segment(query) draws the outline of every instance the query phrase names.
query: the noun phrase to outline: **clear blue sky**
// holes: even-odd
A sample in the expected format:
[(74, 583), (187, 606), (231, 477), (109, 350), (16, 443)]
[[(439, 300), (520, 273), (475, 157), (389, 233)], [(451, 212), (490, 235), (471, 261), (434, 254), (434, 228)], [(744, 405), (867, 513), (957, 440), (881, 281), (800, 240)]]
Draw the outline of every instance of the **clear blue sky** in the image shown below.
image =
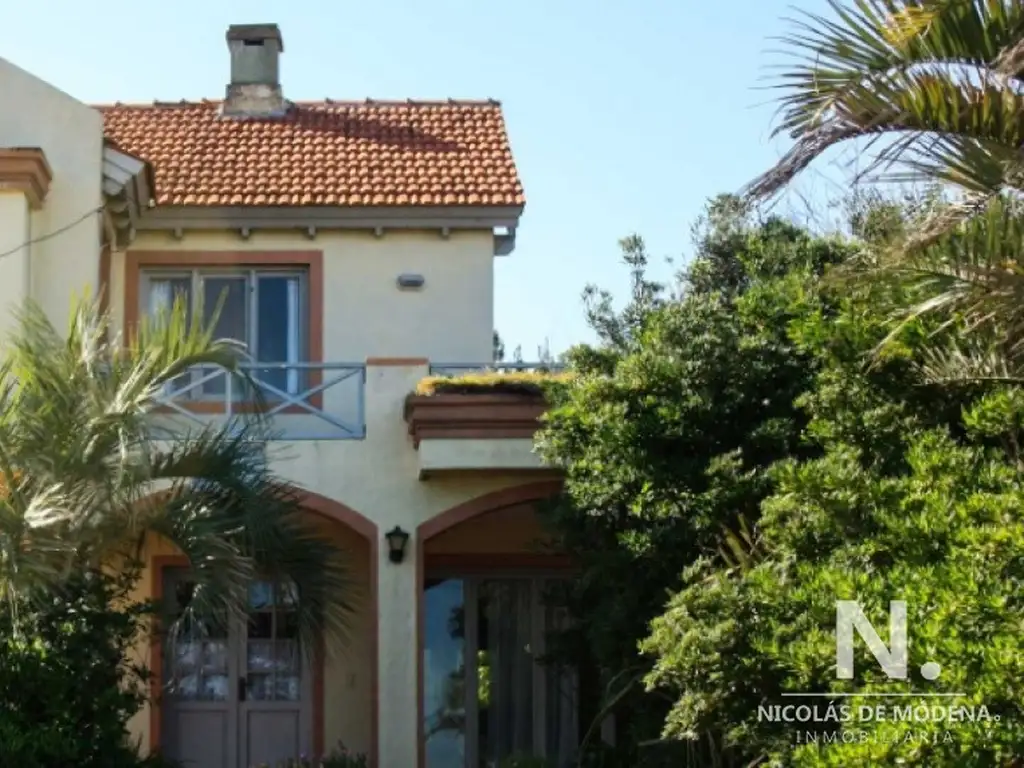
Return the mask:
[[(788, 4), (771, 0), (650, 0), (590, 2), (579, 0), (522, 0), (508, 4), (483, 0), (377, 0), (357, 3), (344, 0), (195, 0), (98, 7), (78, 0), (52, 0), (46, 3), (9, 3), (0, 26), (0, 55), (86, 102), (221, 98), (229, 72), (224, 32), (230, 23), (278, 22), (286, 44), (281, 73), (286, 97), (297, 100), (325, 98), (497, 98), (503, 101), (512, 143), (528, 199), (515, 253), (496, 262), (496, 324), (510, 348), (520, 343), (528, 360), (546, 337), (554, 353), (590, 336), (583, 319), (580, 291), (590, 281), (621, 294), (627, 282), (616, 242), (634, 231), (644, 236), (655, 256), (684, 257), (690, 250), (690, 226), (710, 195), (735, 190), (773, 162), (784, 145), (768, 141), (773, 108), (757, 85), (773, 58), (771, 37), (782, 33)], [(824, 10), (825, 0), (793, 0), (804, 10)], [(812, 183), (810, 196), (827, 193)]]

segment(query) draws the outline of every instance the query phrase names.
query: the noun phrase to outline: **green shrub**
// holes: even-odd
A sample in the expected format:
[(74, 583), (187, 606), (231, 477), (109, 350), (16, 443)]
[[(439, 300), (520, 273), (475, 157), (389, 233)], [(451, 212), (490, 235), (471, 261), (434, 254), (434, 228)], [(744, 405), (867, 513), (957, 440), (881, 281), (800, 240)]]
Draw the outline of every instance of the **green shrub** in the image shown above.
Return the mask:
[(135, 576), (130, 573), (115, 576), (88, 572), (74, 576), (59, 590), (36, 594), (0, 610), (0, 765), (21, 768), (53, 768), (58, 765), (79, 768), (136, 768), (161, 764), (159, 757), (141, 758), (128, 736), (127, 721), (142, 707), (146, 694), (147, 670), (129, 663), (127, 654), (141, 630), (149, 607), (128, 601), (128, 589)]
[(266, 763), (259, 764), (253, 768), (368, 768), (369, 764), (368, 758), (365, 754), (350, 752), (343, 743), (339, 742), (337, 746), (329, 753), (321, 757), (310, 757), (303, 755), (297, 758), (280, 761), (273, 766)]
[(553, 392), (558, 392), (574, 379), (573, 372), (556, 372), (541, 371), (489, 372), (469, 373), (453, 376), (429, 376), (419, 381), (414, 394), (427, 396), (439, 394), (502, 394), (535, 396), (546, 396)]

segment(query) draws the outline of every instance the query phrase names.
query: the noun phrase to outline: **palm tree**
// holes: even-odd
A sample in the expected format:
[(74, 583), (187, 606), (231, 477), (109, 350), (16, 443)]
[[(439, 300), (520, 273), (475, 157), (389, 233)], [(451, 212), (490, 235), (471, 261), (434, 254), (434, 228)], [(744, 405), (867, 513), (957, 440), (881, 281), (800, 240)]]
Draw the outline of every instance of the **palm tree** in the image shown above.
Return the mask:
[(779, 101), (781, 120), (772, 135), (787, 134), (794, 144), (776, 165), (749, 185), (746, 193), (757, 200), (772, 196), (828, 149), (855, 140), (868, 141), (866, 176), (885, 168), (878, 178), (898, 181), (923, 180), (952, 184), (964, 191), (974, 207), (1004, 191), (1019, 192), (1024, 188), (1024, 165), (1020, 150), (1024, 132), (1024, 2), (1010, 0), (828, 0), (835, 18), (806, 13), (782, 42), (793, 63), (783, 67), (775, 87), (783, 91)]
[(0, 601), (12, 606), (22, 597), (57, 587), (70, 575), (80, 570), (134, 562), (148, 536), (163, 536), (188, 557), (195, 586), (190, 604), (178, 619), (181, 623), (240, 614), (246, 609), (248, 585), (256, 577), (292, 582), (297, 587), (299, 632), (305, 648), (315, 648), (315, 637), (345, 631), (352, 592), (343, 552), (319, 536), (302, 517), (296, 492), (270, 472), (265, 454), (266, 425), (258, 416), (155, 434), (153, 413), (167, 384), (195, 366), (221, 366), (243, 386), (253, 384), (239, 367), (239, 349), (231, 342), (221, 341), (181, 304), (157, 321), (144, 323), (128, 343), (112, 331), (111, 321), (92, 301), (76, 305), (68, 333), (60, 334), (37, 305), (23, 308), (0, 373)]
[(959, 333), (935, 342), (924, 370), (929, 379), (946, 382), (985, 379), (1024, 381), (1024, 262), (1024, 247), (1019, 200), (1024, 184), (1024, 2), (1018, 0), (829, 0), (832, 18), (806, 13), (782, 42), (791, 59), (778, 78), (780, 122), (774, 134), (786, 133), (794, 143), (779, 162), (746, 187), (748, 201), (770, 199), (827, 150), (851, 142), (863, 142), (866, 166), (859, 176), (894, 182), (924, 182), (957, 191), (957, 199), (937, 205), (901, 238), (876, 251), (860, 278), (895, 280), (905, 303), (899, 311), (903, 324), (929, 314), (941, 316), (940, 330), (971, 330), (970, 338)]

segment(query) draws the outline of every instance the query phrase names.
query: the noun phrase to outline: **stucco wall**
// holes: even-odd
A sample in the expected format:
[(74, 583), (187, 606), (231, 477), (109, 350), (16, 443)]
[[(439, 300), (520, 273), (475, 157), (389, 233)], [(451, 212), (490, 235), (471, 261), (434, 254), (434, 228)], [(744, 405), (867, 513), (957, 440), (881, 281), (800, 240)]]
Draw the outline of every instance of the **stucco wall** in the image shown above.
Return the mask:
[[(370, 232), (324, 231), (311, 240), (299, 233), (253, 233), (249, 239), (242, 239), (237, 232), (186, 232), (180, 241), (165, 233), (141, 233), (131, 249), (141, 251), (299, 251), (322, 250), (324, 265), (324, 359), (335, 362), (362, 362), (368, 357), (426, 357), (438, 362), (488, 362), (492, 354), (493, 304), (493, 242), (490, 232), (454, 232), (445, 240), (437, 232), (391, 231), (378, 238)], [(112, 255), (111, 295), (113, 311), (124, 311), (123, 254)], [(399, 290), (395, 280), (405, 272), (424, 276), (425, 287), (415, 290)]]
[[(65, 327), (72, 296), (97, 287), (101, 220), (98, 211), (102, 201), (102, 119), (98, 112), (12, 64), (0, 57), (0, 147), (40, 147), (43, 151), (54, 175), (44, 207), (30, 214), (30, 239), (47, 238), (31, 245), (29, 256), (31, 296), (42, 305), (59, 329)], [(6, 316), (22, 297), (15, 295), (16, 287), (0, 280), (0, 311)], [(10, 223), (0, 220), (0, 230)], [(46, 238), (66, 226), (66, 231)]]

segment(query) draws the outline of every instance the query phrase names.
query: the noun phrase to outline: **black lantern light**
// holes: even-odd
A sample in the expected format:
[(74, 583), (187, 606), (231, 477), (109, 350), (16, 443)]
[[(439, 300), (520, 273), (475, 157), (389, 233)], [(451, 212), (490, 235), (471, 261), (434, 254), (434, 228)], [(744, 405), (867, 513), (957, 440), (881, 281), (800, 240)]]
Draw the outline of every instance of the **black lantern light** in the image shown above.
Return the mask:
[(393, 563), (401, 563), (404, 558), (405, 550), (409, 537), (409, 533), (404, 531), (401, 527), (397, 526), (385, 534), (388, 545), (390, 561)]

